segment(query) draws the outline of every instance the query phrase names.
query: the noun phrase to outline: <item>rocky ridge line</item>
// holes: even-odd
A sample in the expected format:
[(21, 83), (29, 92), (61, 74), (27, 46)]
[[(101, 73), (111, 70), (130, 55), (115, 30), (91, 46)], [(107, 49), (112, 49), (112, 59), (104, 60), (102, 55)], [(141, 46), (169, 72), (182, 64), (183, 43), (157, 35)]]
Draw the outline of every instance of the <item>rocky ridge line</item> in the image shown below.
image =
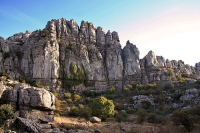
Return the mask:
[[(121, 92), (123, 88), (130, 84), (141, 84), (156, 83), (162, 85), (171, 81), (168, 69), (172, 69), (176, 76), (183, 73), (192, 74), (195, 79), (199, 77), (199, 73), (193, 66), (185, 65), (183, 61), (166, 60), (161, 56), (157, 56), (151, 51), (142, 59), (140, 59), (139, 54), (140, 53), (137, 47), (128, 41), (126, 45), (122, 50), (120, 40), (117, 32), (114, 31), (105, 33), (101, 27), (95, 28), (93, 24), (88, 22), (82, 21), (80, 27), (78, 25), (73, 19), (69, 21), (63, 18), (56, 20), (54, 19), (48, 22), (45, 29), (32, 32), (28, 31), (25, 33), (19, 33), (12, 36), (5, 40), (1, 37), (0, 40), (0, 72), (6, 71), (9, 75), (15, 79), (35, 80), (41, 82), (48, 89), (62, 90), (61, 88), (71, 87), (72, 89), (81, 91), (86, 90), (102, 91), (106, 90), (112, 85), (116, 87), (118, 92)], [(75, 72), (83, 70), (87, 78), (82, 81), (81, 79), (74, 79), (72, 73), (72, 64), (77, 68)], [(171, 80), (177, 80), (175, 77)], [(197, 69), (198, 71), (198, 64)]]

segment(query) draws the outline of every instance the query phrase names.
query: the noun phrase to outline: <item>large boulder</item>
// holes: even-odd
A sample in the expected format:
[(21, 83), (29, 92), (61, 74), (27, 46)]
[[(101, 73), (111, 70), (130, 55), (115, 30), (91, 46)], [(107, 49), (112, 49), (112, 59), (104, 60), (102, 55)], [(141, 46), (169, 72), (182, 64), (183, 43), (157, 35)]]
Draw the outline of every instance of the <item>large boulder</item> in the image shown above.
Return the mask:
[(97, 117), (93, 116), (95, 117), (91, 117), (90, 120), (90, 122), (95, 123), (101, 123), (101, 119)]
[(42, 128), (40, 124), (33, 121), (32, 120), (18, 117), (15, 121), (15, 123), (19, 129), (20, 129), (24, 131), (30, 132), (39, 133), (42, 131)]
[(15, 85), (14, 89), (6, 90), (4, 91), (0, 100), (3, 103), (11, 104), (14, 110), (18, 116), (46, 123), (54, 120), (54, 117), (52, 111), (55, 110), (55, 96), (50, 92), (42, 88), (31, 87), (20, 83)]
[(16, 85), (15, 85), (14, 89), (6, 90), (3, 93), (1, 100), (6, 103), (11, 103), (9, 102), (15, 103), (20, 106), (29, 106), (36, 109), (45, 110), (55, 110), (55, 96), (50, 92), (42, 88), (30, 87), (26, 86), (28, 85), (24, 85), (20, 83)]

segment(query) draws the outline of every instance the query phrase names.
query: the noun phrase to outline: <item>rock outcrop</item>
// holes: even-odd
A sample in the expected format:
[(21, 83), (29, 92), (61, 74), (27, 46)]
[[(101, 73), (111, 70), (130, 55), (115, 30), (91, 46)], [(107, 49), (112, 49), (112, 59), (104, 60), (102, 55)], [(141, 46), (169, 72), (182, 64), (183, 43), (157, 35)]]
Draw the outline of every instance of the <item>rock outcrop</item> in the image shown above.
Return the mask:
[(26, 119), (18, 117), (15, 121), (16, 126), (20, 129), (24, 131), (32, 132), (37, 133), (38, 133), (42, 132), (42, 128), (40, 124), (37, 123), (28, 119)]
[[(154, 99), (152, 95), (148, 96), (144, 95), (139, 95), (137, 96), (133, 96), (132, 99), (134, 102), (134, 104), (132, 106), (135, 108), (139, 107), (140, 108), (144, 106), (150, 106), (154, 106)], [(149, 105), (148, 104), (149, 102)]]
[(140, 54), (138, 49), (135, 45), (131, 44), (128, 40), (126, 45), (123, 49), (123, 63), (124, 61), (123, 79), (124, 85), (133, 84), (139, 84), (141, 80), (141, 71), (139, 59), (139, 54)]
[(14, 89), (7, 90), (3, 91), (2, 98), (1, 96), (0, 102), (3, 104), (11, 104), (15, 113), (17, 116), (33, 120), (40, 122), (46, 123), (50, 122), (54, 120), (54, 116), (52, 111), (55, 110), (55, 98), (53, 94), (52, 94), (48, 91), (42, 88), (37, 88), (28, 86), (20, 83), (15, 85)]
[[(11, 78), (18, 79), (35, 80), (40, 82), (49, 90), (53, 89), (62, 90), (61, 88), (69, 88), (80, 91), (88, 90), (99, 91), (105, 91), (111, 86), (115, 86), (118, 93), (121, 92), (123, 87), (125, 87), (130, 84), (145, 84), (169, 81), (170, 79), (168, 68), (170, 68), (174, 70), (176, 76), (185, 73), (191, 74), (199, 69), (199, 64), (196, 65), (196, 69), (188, 65), (185, 65), (183, 61), (166, 60), (161, 56), (157, 56), (151, 51), (142, 59), (140, 59), (139, 54), (140, 53), (137, 47), (128, 41), (126, 45), (122, 50), (120, 40), (117, 32), (113, 31), (114, 32), (108, 31), (106, 34), (101, 27), (96, 27), (91, 23), (82, 21), (80, 27), (78, 25), (73, 19), (69, 21), (63, 18), (56, 20), (54, 19), (48, 22), (46, 26), (43, 30), (37, 30), (32, 32), (28, 31), (25, 33), (19, 33), (12, 36), (5, 40), (1, 36), (0, 41), (0, 72), (6, 71)], [(199, 77), (199, 73), (196, 73), (195, 77)]]

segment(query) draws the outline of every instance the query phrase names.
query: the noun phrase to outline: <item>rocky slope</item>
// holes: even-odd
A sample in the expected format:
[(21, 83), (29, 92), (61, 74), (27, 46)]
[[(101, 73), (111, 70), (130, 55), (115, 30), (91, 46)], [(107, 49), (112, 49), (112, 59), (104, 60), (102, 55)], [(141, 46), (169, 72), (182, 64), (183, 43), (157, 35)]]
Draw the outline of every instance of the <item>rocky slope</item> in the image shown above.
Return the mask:
[[(6, 71), (12, 78), (17, 79), (35, 80), (40, 82), (49, 89), (63, 90), (59, 88), (72, 88), (78, 90), (89, 90), (102, 91), (107, 89), (112, 85), (116, 87), (118, 92), (121, 92), (122, 88), (123, 88), (130, 84), (140, 84), (157, 83), (162, 85), (166, 81), (170, 81), (170, 75), (168, 69), (171, 68), (175, 73), (175, 75), (179, 75), (183, 73), (187, 73), (190, 74), (195, 73), (196, 69), (190, 65), (185, 65), (183, 61), (166, 60), (161, 56), (157, 56), (151, 51), (141, 60), (139, 56), (139, 51), (137, 47), (128, 41), (125, 47), (122, 50), (119, 38), (118, 33), (114, 31), (105, 33), (101, 27), (95, 28), (93, 24), (88, 22), (82, 21), (80, 27), (73, 19), (69, 21), (63, 18), (56, 20), (54, 19), (48, 22), (46, 26), (43, 30), (37, 30), (33, 32), (27, 31), (24, 33), (19, 33), (12, 36), (5, 40), (1, 36), (0, 41), (0, 72)], [(197, 73), (195, 78), (199, 77), (199, 74)], [(197, 65), (197, 70), (199, 70), (199, 65)], [(177, 80), (174, 76), (172, 80)]]

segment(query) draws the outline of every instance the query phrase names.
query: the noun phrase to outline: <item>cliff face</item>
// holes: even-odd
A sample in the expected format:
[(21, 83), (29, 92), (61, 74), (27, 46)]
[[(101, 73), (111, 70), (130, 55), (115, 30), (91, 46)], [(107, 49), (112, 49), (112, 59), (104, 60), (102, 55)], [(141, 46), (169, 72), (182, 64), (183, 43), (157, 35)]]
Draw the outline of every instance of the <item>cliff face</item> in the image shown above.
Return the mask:
[(77, 24), (74, 20), (66, 21), (68, 20), (62, 18), (57, 20), (52, 20), (47, 23), (45, 29), (32, 32), (28, 31), (25, 33), (20, 33), (10, 37), (6, 40), (0, 37), (0, 71), (6, 71), (9, 75), (15, 79), (23, 78), (22, 79), (39, 81), (49, 89), (71, 88), (77, 90), (86, 90), (84, 89), (102, 91), (107, 89), (112, 85), (116, 87), (118, 92), (120, 92), (124, 86), (125, 87), (130, 84), (143, 84), (154, 83), (162, 81), (169, 81), (170, 79), (168, 68), (173, 69), (176, 74), (186, 73), (190, 74), (196, 71), (194, 68), (186, 65), (181, 61), (173, 61), (165, 60), (162, 56), (157, 56), (151, 51), (142, 59), (139, 58), (139, 49), (128, 41), (125, 47), (121, 49), (118, 33), (113, 30), (112, 34), (109, 30), (106, 34), (101, 27), (95, 28), (93, 24), (88, 22), (82, 21), (80, 27)]

